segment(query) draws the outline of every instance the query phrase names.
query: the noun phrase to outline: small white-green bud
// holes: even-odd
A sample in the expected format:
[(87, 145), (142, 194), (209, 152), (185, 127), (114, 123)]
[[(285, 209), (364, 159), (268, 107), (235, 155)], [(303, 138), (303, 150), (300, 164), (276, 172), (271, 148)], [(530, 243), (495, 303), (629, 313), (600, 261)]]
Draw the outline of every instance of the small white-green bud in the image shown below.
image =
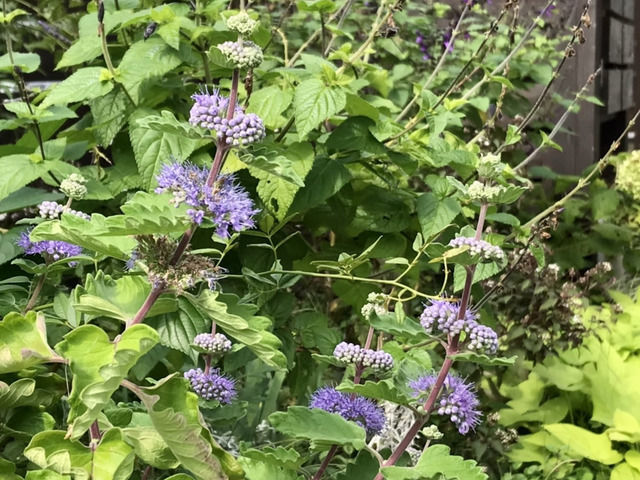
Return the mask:
[(441, 433), (436, 425), (431, 425), (427, 427), (426, 427), (422, 430), (422, 434), (428, 439), (433, 440), (437, 440), (441, 439), (444, 435), (445, 434)]
[(263, 60), (263, 56), (262, 49), (254, 43), (249, 41), (245, 41), (241, 44), (238, 42), (228, 41), (218, 45), (218, 48), (227, 59), (230, 62), (234, 64), (237, 68), (242, 69), (247, 68), (251, 69), (260, 65)]
[(228, 18), (226, 22), (229, 29), (238, 33), (243, 36), (247, 36), (253, 33), (259, 22), (253, 19), (252, 19), (246, 11), (242, 11)]
[(495, 179), (499, 177), (504, 170), (505, 166), (501, 161), (500, 155), (488, 154), (480, 157), (477, 167), (478, 175), (482, 178), (491, 179)]

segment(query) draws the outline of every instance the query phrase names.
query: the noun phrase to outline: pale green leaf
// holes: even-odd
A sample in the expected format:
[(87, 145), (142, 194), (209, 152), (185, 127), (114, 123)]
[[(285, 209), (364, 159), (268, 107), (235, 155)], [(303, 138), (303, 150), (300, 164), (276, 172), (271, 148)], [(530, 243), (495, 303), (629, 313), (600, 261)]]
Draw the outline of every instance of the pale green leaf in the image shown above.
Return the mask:
[(13, 65), (9, 54), (0, 55), (0, 71), (11, 73), (13, 70), (14, 66), (20, 67), (23, 73), (31, 73), (37, 70), (40, 65), (40, 56), (35, 53), (27, 53), (13, 52)]
[[(79, 439), (108, 404), (112, 395), (120, 386), (121, 381), (126, 377), (129, 371), (144, 354), (151, 350), (158, 340), (158, 334), (150, 327), (143, 324), (137, 324), (125, 330), (116, 343), (111, 341), (103, 330), (93, 325), (85, 325), (72, 331), (56, 346), (56, 350), (70, 362), (70, 368), (73, 375), (72, 388), (69, 397), (70, 410), (68, 419), (70, 439)], [(87, 344), (92, 347), (87, 350)]]
[(348, 421), (337, 414), (330, 413), (320, 409), (312, 409), (300, 406), (288, 407), (287, 412), (275, 412), (269, 416), (269, 421), (275, 429), (289, 436), (309, 440), (315, 448), (327, 448), (332, 445), (347, 445), (357, 449), (362, 449), (365, 445), (365, 430), (356, 424)]
[(382, 472), (385, 478), (389, 480), (418, 480), (436, 478), (441, 478), (449, 480), (488, 480), (488, 477), (475, 461), (471, 460), (465, 460), (459, 456), (454, 456), (450, 454), (450, 448), (445, 445), (433, 445), (425, 450), (422, 454), (415, 467), (383, 467)]
[(225, 475), (232, 479), (242, 478), (242, 470), (238, 463), (213, 440), (204, 425), (198, 407), (198, 398), (196, 394), (188, 390), (188, 381), (173, 375), (160, 381), (152, 387), (138, 389), (137, 394), (147, 409), (154, 427), (164, 440), (175, 457), (179, 460), (183, 467), (195, 475), (198, 480), (225, 480)]
[(457, 199), (450, 197), (440, 199), (432, 193), (425, 193), (418, 198), (417, 205), (418, 219), (420, 223), (422, 234), (425, 239), (429, 239), (442, 231), (455, 220), (461, 211), (461, 207)]
[(597, 434), (577, 426), (569, 424), (552, 424), (550, 425), (544, 425), (544, 429), (568, 447), (572, 454), (602, 463), (608, 465), (614, 464), (620, 462), (623, 458), (622, 454), (613, 449), (610, 440), (605, 433)]
[(106, 70), (101, 67), (86, 67), (78, 70), (61, 82), (53, 86), (45, 99), (40, 106), (43, 107), (56, 104), (65, 104), (93, 99), (108, 94), (114, 87), (113, 81), (103, 80)]
[(0, 323), (0, 374), (14, 372), (43, 363), (54, 356), (47, 342), (44, 314), (31, 311), (24, 316), (17, 313), (8, 313)]

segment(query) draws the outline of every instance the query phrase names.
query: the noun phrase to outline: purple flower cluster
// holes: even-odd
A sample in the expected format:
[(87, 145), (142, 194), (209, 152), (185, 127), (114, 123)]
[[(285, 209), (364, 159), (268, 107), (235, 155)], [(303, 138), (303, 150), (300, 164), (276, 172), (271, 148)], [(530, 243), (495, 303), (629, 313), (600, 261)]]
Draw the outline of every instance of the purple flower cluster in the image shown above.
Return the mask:
[(197, 395), (206, 400), (216, 400), (222, 404), (227, 404), (237, 397), (237, 393), (235, 385), (235, 380), (228, 377), (220, 373), (219, 369), (214, 369), (207, 373), (203, 372), (200, 368), (195, 368), (184, 373), (184, 377), (190, 382), (192, 388)]
[(48, 201), (43, 201), (38, 207), (40, 217), (45, 218), (51, 219), (55, 219), (59, 218), (62, 213), (66, 213), (77, 216), (86, 220), (90, 220), (91, 217), (87, 214), (83, 212), (71, 209), (66, 208), (62, 205), (56, 202)]
[(431, 58), (426, 40), (422, 33), (423, 32), (417, 31), (416, 33), (416, 37), (415, 41), (423, 55), (422, 60), (427, 61), (431, 59)]
[(364, 397), (340, 392), (331, 387), (323, 387), (315, 392), (312, 396), (310, 404), (310, 408), (316, 408), (341, 415), (345, 419), (354, 422), (365, 429), (368, 433), (373, 434), (380, 432), (384, 427), (386, 420), (383, 410), (377, 406), (374, 402)]
[(489, 354), (495, 354), (498, 349), (498, 338), (496, 332), (489, 327), (483, 325), (478, 323), (476, 314), (469, 310), (465, 312), (464, 318), (459, 319), (460, 309), (460, 305), (456, 303), (437, 300), (432, 300), (430, 304), (426, 305), (420, 317), (420, 322), (427, 333), (434, 334), (458, 335), (464, 331), (466, 333), (468, 341), (466, 345), (468, 349), (482, 353)]
[(57, 241), (49, 240), (36, 242), (32, 242), (29, 237), (29, 231), (22, 233), (16, 244), (23, 249), (27, 255), (32, 255), (39, 254), (46, 257), (50, 257), (54, 261), (60, 260), (62, 258), (66, 258), (80, 255), (82, 252), (82, 248), (78, 246), (62, 241)]
[(189, 122), (193, 125), (216, 132), (216, 137), (228, 145), (246, 145), (261, 140), (265, 135), (265, 129), (262, 120), (254, 113), (246, 114), (240, 106), (236, 105), (231, 119), (227, 119), (229, 99), (219, 94), (215, 89), (212, 94), (206, 92), (193, 95), (195, 102), (191, 109)]
[(191, 207), (187, 212), (195, 223), (201, 224), (205, 216), (211, 219), (216, 226), (216, 233), (226, 239), (232, 231), (238, 232), (254, 226), (253, 216), (258, 212), (248, 194), (241, 186), (235, 184), (233, 176), (227, 175), (220, 176), (213, 186), (207, 186), (208, 170), (189, 163), (173, 163), (164, 165), (160, 173), (157, 177), (158, 185), (156, 193), (172, 192), (175, 206), (184, 203)]
[(469, 248), (468, 253), (475, 257), (479, 257), (483, 260), (501, 260), (506, 256), (501, 248), (483, 240), (477, 240), (472, 237), (457, 237), (449, 242), (449, 247), (458, 248), (468, 246)]
[[(438, 415), (447, 415), (456, 426), (459, 432), (464, 435), (476, 427), (479, 423), (480, 413), (478, 409), (479, 402), (475, 393), (474, 387), (455, 375), (449, 374), (445, 379), (443, 387), (436, 402), (436, 411)], [(413, 396), (424, 402), (436, 383), (437, 376), (433, 374), (429, 374), (421, 377), (409, 383), (409, 387), (413, 390)]]
[(393, 357), (387, 352), (380, 350), (367, 349), (363, 348), (358, 345), (345, 342), (341, 342), (334, 348), (334, 356), (343, 363), (348, 364), (357, 364), (363, 367), (372, 369), (375, 371), (389, 371), (393, 366)]
[(196, 336), (193, 341), (194, 345), (211, 354), (218, 355), (224, 354), (230, 351), (232, 347), (232, 343), (224, 334), (218, 333), (214, 334), (206, 333), (201, 333)]

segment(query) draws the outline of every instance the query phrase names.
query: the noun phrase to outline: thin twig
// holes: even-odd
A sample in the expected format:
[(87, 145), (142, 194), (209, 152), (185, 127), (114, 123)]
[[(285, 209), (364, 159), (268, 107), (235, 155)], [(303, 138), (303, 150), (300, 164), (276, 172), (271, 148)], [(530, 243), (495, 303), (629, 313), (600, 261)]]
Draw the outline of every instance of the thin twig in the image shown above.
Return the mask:
[[(601, 73), (603, 68), (602, 64), (594, 73), (590, 75), (580, 91), (576, 95), (570, 105), (566, 109), (549, 134), (547, 139), (552, 140), (556, 136), (566, 122), (569, 116), (574, 110), (596, 79)], [(514, 168), (515, 173), (523, 169), (536, 158), (539, 152), (546, 146), (545, 142), (541, 142), (539, 146), (521, 162)]]

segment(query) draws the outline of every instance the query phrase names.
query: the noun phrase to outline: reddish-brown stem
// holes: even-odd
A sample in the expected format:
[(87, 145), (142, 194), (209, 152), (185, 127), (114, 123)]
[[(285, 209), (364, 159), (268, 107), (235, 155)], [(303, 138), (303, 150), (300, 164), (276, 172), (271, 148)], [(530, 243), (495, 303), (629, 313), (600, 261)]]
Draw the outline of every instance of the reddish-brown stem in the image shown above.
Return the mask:
[[(218, 141), (213, 163), (206, 182), (206, 186), (212, 186), (220, 172), (229, 149), (222, 141)], [(128, 327), (142, 322), (155, 302), (162, 293), (164, 289), (163, 285), (153, 287), (147, 298), (133, 319), (128, 323)], [(195, 232), (197, 226), (193, 223), (190, 228), (183, 234), (169, 263), (173, 266), (176, 265), (186, 250)], [(231, 89), (227, 113), (227, 119), (230, 120), (233, 116), (236, 107), (238, 94), (239, 72), (237, 69), (233, 72)]]
[(95, 447), (100, 440), (101, 439), (101, 435), (99, 427), (97, 420), (91, 424), (89, 431), (92, 445), (92, 449), (95, 449)]
[[(423, 407), (426, 414), (419, 417), (405, 435), (388, 460), (384, 462), (383, 466), (390, 466), (394, 465), (413, 441), (415, 437), (426, 422), (435, 407), (437, 399), (441, 391), (447, 376), (452, 367), (454, 360), (454, 355), (458, 353), (459, 345), (459, 335), (451, 338), (447, 347), (446, 355), (433, 388), (430, 393)], [(465, 316), (469, 303), (475, 270), (475, 266), (472, 266), (467, 269), (467, 273), (459, 310), (458, 318), (461, 319)], [(484, 225), (488, 208), (488, 204), (482, 204), (480, 210), (475, 235), (476, 240), (480, 239), (484, 230)], [(383, 474), (380, 471), (373, 480), (384, 480)]]
[(333, 457), (337, 451), (338, 447), (337, 445), (333, 445), (327, 454), (320, 467), (314, 476), (312, 480), (317, 480), (321, 479), (329, 464)]
[(145, 469), (142, 475), (141, 480), (147, 480), (153, 469), (152, 468), (149, 464)]
[(139, 323), (143, 320), (150, 310), (155, 302), (163, 292), (163, 286), (159, 285), (153, 287), (145, 301), (136, 314), (132, 320), (128, 323), (127, 327), (130, 327)]

